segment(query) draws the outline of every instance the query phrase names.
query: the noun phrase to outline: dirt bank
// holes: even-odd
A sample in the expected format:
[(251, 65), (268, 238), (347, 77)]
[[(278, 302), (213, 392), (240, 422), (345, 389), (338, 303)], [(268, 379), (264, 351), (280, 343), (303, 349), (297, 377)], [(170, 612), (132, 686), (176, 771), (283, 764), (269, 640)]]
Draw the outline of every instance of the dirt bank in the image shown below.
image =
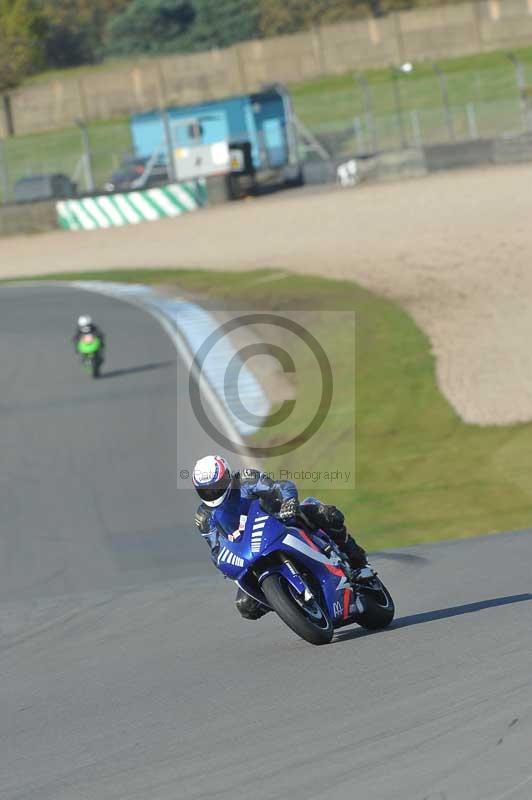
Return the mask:
[(63, 271), (125, 267), (197, 267), (235, 269), (265, 266), (353, 279), (401, 303), (430, 337), (437, 357), (438, 379), (443, 391), (464, 421), (480, 424), (504, 424), (532, 419), (532, 166), (525, 166), (440, 174), (412, 181), (345, 190), (332, 189), (315, 193), (301, 191), (222, 207), (178, 219), (107, 231), (49, 234), (0, 240), (0, 276), (7, 277)]

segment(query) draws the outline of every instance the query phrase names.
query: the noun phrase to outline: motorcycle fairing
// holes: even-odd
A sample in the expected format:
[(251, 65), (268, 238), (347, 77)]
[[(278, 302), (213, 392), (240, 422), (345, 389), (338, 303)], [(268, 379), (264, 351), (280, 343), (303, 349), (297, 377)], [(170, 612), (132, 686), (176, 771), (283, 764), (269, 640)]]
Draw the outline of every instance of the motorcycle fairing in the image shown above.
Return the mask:
[(78, 343), (77, 347), (78, 351), (81, 355), (90, 355), (96, 353), (100, 349), (101, 345), (101, 340), (96, 336), (90, 334), (82, 337)]
[[(244, 531), (232, 541), (226, 537), (222, 540), (217, 563), (219, 569), (245, 591), (264, 605), (269, 605), (259, 587), (266, 576), (276, 573), (282, 575), (299, 594), (310, 591), (298, 569), (270, 557), (280, 551), (291, 557), (297, 566), (312, 574), (319, 583), (328, 612), (336, 627), (352, 621), (356, 613), (356, 598), (339, 558), (334, 552), (329, 557), (320, 548), (329, 541), (324, 533), (312, 535), (300, 528), (287, 527), (277, 519), (265, 513), (257, 501), (253, 501), (249, 507)], [(258, 583), (252, 571), (252, 566), (254, 574), (258, 572)], [(262, 571), (256, 569), (263, 566)]]

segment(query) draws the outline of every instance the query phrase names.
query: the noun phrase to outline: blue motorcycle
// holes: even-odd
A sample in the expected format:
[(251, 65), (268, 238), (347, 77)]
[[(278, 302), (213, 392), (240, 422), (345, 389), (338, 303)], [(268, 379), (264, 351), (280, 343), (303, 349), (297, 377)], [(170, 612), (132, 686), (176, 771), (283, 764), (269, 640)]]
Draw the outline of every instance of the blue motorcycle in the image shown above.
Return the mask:
[(293, 526), (287, 526), (265, 510), (258, 499), (250, 504), (247, 516), (234, 519), (234, 513), (216, 509), (213, 516), (220, 534), (217, 567), (227, 577), (233, 580), (239, 587), (266, 607), (276, 612), (283, 622), (304, 640), (315, 645), (327, 644), (331, 641), (335, 629), (355, 623), (367, 629), (374, 630), (386, 627), (394, 617), (394, 604), (390, 594), (377, 575), (364, 582), (357, 583), (357, 578), (346, 558), (325, 532), (312, 530), (302, 513), (297, 517)]

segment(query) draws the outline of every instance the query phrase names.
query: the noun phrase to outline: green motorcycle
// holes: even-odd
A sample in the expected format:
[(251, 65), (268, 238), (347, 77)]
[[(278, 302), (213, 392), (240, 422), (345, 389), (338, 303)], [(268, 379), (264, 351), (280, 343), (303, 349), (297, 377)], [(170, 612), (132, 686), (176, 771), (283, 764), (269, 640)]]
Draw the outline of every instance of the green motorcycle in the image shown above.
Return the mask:
[(103, 361), (103, 351), (101, 339), (97, 336), (89, 333), (81, 336), (78, 342), (77, 347), (78, 354), (80, 355), (83, 367), (92, 374), (92, 377), (96, 379), (100, 376), (100, 372)]

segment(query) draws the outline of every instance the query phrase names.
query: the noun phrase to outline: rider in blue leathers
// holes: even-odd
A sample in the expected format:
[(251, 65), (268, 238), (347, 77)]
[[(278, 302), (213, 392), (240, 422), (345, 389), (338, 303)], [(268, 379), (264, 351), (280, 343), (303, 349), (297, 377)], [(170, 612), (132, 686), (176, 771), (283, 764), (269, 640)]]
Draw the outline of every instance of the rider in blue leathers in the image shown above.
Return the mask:
[[(347, 532), (343, 513), (334, 506), (321, 503), (318, 499), (310, 497), (299, 503), (297, 487), (291, 480), (275, 481), (257, 469), (245, 468), (233, 474), (226, 460), (219, 456), (208, 456), (197, 462), (193, 476), (193, 484), (202, 501), (195, 515), (195, 525), (210, 546), (212, 560), (216, 566), (220, 545), (220, 533), (212, 517), (214, 508), (229, 507), (234, 503), (236, 513), (246, 515), (252, 500), (268, 497), (271, 505), (277, 508), (275, 514), (280, 520), (288, 522), (301, 510), (309, 524), (315, 529), (320, 528), (326, 532), (346, 555), (352, 568), (357, 571), (367, 568), (373, 574), (368, 564), (365, 552)], [(267, 613), (267, 609), (239, 588), (236, 598), (236, 606), (241, 615), (248, 619), (257, 619)]]

